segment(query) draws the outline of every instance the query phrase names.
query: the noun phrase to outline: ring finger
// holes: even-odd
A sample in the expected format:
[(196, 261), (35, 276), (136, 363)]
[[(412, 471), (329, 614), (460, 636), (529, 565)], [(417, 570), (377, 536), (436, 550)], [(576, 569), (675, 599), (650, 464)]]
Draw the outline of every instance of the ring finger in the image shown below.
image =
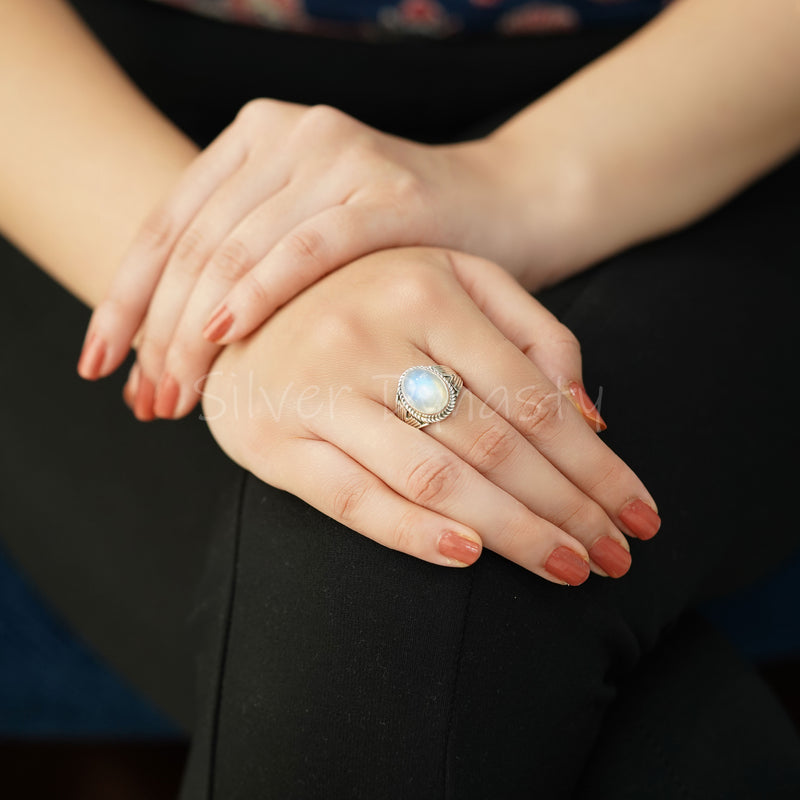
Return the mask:
[(307, 423), (312, 432), (347, 453), (398, 493), (420, 506), (437, 512), (475, 530), (492, 550), (553, 582), (575, 585), (583, 582), (589, 575), (589, 558), (583, 545), (570, 535), (531, 511), (520, 501), (496, 485), (435, 438), (420, 433), (391, 414), (383, 404), (362, 397), (339, 399), (334, 413), (314, 415)]

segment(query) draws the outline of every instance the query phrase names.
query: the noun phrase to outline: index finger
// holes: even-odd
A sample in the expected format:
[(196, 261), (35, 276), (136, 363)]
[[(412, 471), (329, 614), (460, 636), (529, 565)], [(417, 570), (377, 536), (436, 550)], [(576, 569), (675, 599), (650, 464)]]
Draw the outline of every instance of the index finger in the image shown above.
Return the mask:
[(102, 344), (102, 358), (95, 358), (90, 365), (83, 356), (79, 364), (79, 372), (83, 378), (95, 379), (109, 375), (125, 359), (133, 338), (143, 319), (174, 244), (187, 226), (213, 193), (217, 186), (238, 168), (246, 156), (246, 149), (241, 138), (232, 134), (229, 127), (192, 161), (169, 194), (144, 221), (122, 260), (106, 296), (95, 310), (90, 320), (84, 344), (84, 353), (91, 342), (96, 350)]

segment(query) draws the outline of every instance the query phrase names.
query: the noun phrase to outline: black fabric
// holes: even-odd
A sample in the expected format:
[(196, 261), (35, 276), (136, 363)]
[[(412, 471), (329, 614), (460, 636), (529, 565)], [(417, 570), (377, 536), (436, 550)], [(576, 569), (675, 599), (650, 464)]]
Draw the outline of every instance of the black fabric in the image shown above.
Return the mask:
[[(619, 582), (593, 577), (577, 590), (552, 585), (487, 551), (470, 570), (444, 570), (381, 547), (241, 471), (218, 451), (197, 415), (179, 423), (136, 424), (119, 400), (122, 376), (89, 386), (73, 373), (87, 312), (5, 242), (0, 252), (4, 281), (0, 312), (0, 369), (4, 379), (0, 488), (3, 513), (0, 535), (43, 592), (102, 653), (194, 735), (183, 798), (447, 798), (451, 800), (545, 797), (796, 797), (800, 788), (800, 741), (782, 711), (751, 670), (691, 610), (696, 604), (766, 574), (800, 545), (791, 507), (797, 434), (790, 393), (799, 246), (794, 234), (800, 161), (796, 159), (693, 229), (625, 253), (541, 295), (583, 342), (586, 384), (593, 397), (602, 386), (607, 441), (639, 472), (659, 502), (665, 527), (651, 543), (632, 542), (633, 569)], [(475, 134), (559, 81), (628, 31), (545, 40), (419, 44), (409, 48), (316, 40), (228, 26), (135, 0), (82, 0), (76, 4), (140, 85), (202, 145), (224, 126), (244, 100), (261, 95), (335, 104), (383, 128), (431, 142)]]

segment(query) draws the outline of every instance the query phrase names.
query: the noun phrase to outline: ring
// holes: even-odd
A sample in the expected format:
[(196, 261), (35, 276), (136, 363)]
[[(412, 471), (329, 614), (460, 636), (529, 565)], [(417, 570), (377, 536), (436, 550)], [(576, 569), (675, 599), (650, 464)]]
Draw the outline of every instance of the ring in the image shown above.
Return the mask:
[(429, 424), (441, 421), (451, 414), (455, 407), (458, 396), (463, 384), (461, 377), (449, 368), (441, 365), (425, 365), (408, 368), (399, 378), (396, 396), (395, 413), (400, 419), (416, 428), (421, 428)]

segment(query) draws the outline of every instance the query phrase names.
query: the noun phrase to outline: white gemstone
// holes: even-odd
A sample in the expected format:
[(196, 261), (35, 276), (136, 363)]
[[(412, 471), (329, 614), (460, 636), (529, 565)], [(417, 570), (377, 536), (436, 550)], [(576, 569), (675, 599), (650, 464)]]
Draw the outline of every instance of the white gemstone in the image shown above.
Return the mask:
[(445, 381), (437, 375), (421, 367), (416, 367), (409, 370), (402, 378), (402, 391), (411, 406), (420, 414), (433, 415), (440, 413), (447, 406), (449, 399), (449, 393)]

